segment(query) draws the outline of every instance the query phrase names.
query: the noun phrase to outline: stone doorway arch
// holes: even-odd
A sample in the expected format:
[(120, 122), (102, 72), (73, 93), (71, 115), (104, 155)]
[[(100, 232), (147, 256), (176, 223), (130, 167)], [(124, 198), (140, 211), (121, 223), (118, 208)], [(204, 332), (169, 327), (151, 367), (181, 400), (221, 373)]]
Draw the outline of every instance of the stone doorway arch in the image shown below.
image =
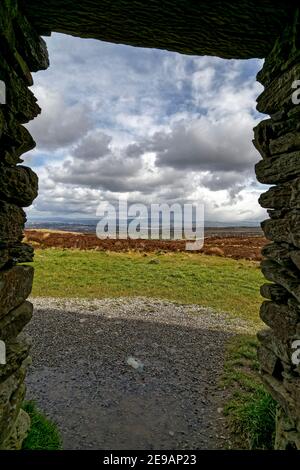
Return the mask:
[(273, 186), (260, 198), (261, 205), (269, 210), (270, 218), (262, 224), (266, 236), (272, 242), (264, 250), (263, 274), (270, 283), (264, 285), (260, 291), (267, 300), (262, 304), (260, 316), (269, 328), (259, 334), (260, 343), (259, 358), (264, 382), (280, 406), (277, 421), (276, 447), (281, 449), (292, 448), (300, 449), (300, 365), (293, 362), (293, 342), (300, 338), (299, 290), (300, 248), (299, 182), (300, 172), (299, 103), (297, 90), (300, 73), (299, 10), (293, 7), (293, 2), (248, 0), (238, 4), (229, 0), (223, 2), (163, 1), (144, 2), (83, 0), (79, 2), (67, 0), (3, 0), (0, 7), (0, 48), (2, 56), (0, 67), (0, 79), (6, 88), (6, 102), (0, 106), (0, 299), (0, 340), (5, 341), (7, 348), (7, 363), (0, 368), (0, 447), (5, 448), (13, 447), (14, 437), (24, 417), (19, 411), (25, 392), (24, 382), (30, 345), (21, 332), (32, 316), (32, 306), (26, 300), (30, 292), (33, 278), (33, 269), (20, 263), (31, 261), (33, 253), (30, 247), (22, 243), (25, 214), (22, 208), (30, 205), (37, 194), (38, 184), (36, 175), (29, 169), (19, 164), (23, 153), (34, 148), (35, 143), (23, 124), (35, 118), (41, 111), (29, 88), (32, 84), (31, 72), (46, 69), (49, 65), (46, 47), (41, 37), (54, 31), (139, 46), (160, 48), (198, 55), (208, 54), (226, 58), (240, 58), (265, 57), (265, 64), (257, 79), (266, 87), (258, 100), (258, 110), (271, 116), (256, 127), (254, 143), (262, 158), (256, 166), (256, 174), (259, 182)]

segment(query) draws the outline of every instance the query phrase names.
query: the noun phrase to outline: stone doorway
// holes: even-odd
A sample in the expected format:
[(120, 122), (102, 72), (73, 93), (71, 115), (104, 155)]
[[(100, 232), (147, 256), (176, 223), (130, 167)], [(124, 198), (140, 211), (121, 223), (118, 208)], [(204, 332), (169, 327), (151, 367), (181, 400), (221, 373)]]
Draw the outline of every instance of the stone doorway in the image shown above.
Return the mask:
[[(227, 35), (231, 39), (236, 36), (237, 18), (245, 25), (251, 25), (261, 41), (251, 41), (251, 34), (240, 27), (238, 31), (244, 38), (233, 47), (219, 38), (220, 48), (215, 55), (234, 56), (233, 49), (238, 57), (266, 56), (265, 64), (257, 79), (266, 87), (258, 100), (258, 110), (271, 116), (257, 127), (255, 133), (255, 145), (263, 157), (256, 167), (257, 178), (261, 183), (274, 185), (261, 199), (262, 205), (268, 208), (270, 217), (263, 225), (264, 232), (272, 243), (263, 251), (266, 258), (261, 268), (270, 284), (263, 286), (262, 293), (267, 300), (262, 304), (261, 317), (270, 329), (260, 334), (261, 346), (259, 353), (263, 380), (281, 407), (278, 417), (276, 448), (299, 448), (299, 366), (292, 362), (293, 342), (299, 336), (299, 247), (298, 180), (299, 174), (298, 101), (293, 101), (291, 91), (299, 77), (299, 12), (291, 6), (283, 9), (280, 1), (271, 16), (266, 16), (270, 11), (267, 4), (251, 6), (258, 15), (251, 15), (244, 21), (235, 14), (229, 1), (227, 6), (235, 19), (227, 19)], [(51, 32), (52, 26), (47, 24), (47, 18), (53, 19), (53, 29), (76, 34), (76, 25), (70, 29), (62, 24), (73, 7), (68, 2), (66, 15), (53, 16), (53, 8), (58, 8), (54, 1), (47, 5), (31, 1), (25, 15), (15, 0), (7, 0), (1, 4), (1, 47), (3, 58), (1, 65), (1, 80), (6, 84), (7, 102), (1, 105), (0, 123), (1, 135), (1, 198), (0, 207), (1, 275), (0, 292), (1, 318), (1, 340), (7, 342), (7, 365), (1, 368), (0, 380), (2, 407), (0, 419), (0, 440), (4, 449), (9, 446), (25, 417), (18, 413), (25, 393), (24, 380), (26, 371), (29, 346), (27, 339), (19, 334), (32, 315), (32, 306), (26, 301), (31, 289), (33, 270), (19, 264), (32, 260), (32, 249), (21, 243), (25, 214), (21, 207), (29, 206), (37, 193), (37, 178), (31, 170), (18, 164), (22, 154), (34, 147), (34, 142), (23, 124), (36, 117), (40, 110), (32, 93), (29, 88), (32, 84), (31, 72), (48, 68), (48, 59), (45, 45), (39, 35)], [(170, 44), (170, 48), (180, 50), (187, 47), (177, 34), (175, 40), (170, 30), (171, 44), (161, 28), (154, 46), (161, 47), (165, 44)], [(179, 33), (180, 25), (169, 9), (170, 18), (174, 19), (173, 26)], [(189, 8), (185, 17), (190, 19), (191, 31), (196, 31)], [(202, 37), (203, 50), (200, 39), (199, 54), (209, 47)], [(81, 35), (93, 34), (94, 28), (91, 20), (90, 33), (84, 28)], [(120, 11), (108, 13), (109, 18), (119, 18)], [(141, 40), (134, 36), (129, 42), (138, 45)], [(213, 25), (213, 17), (206, 11), (208, 23)], [(138, 8), (137, 14), (138, 22), (144, 23)], [(38, 17), (41, 25), (36, 32), (35, 25)], [(78, 15), (79, 20), (85, 25), (85, 16)], [(248, 50), (241, 47), (248, 42), (250, 46)], [(123, 39), (113, 34), (114, 40)], [(270, 21), (269, 28), (265, 27), (266, 21)], [(275, 45), (270, 52), (270, 42)], [(269, 36), (263, 34), (267, 28)], [(151, 44), (145, 39), (145, 46)], [(282, 19), (287, 26), (283, 28)]]

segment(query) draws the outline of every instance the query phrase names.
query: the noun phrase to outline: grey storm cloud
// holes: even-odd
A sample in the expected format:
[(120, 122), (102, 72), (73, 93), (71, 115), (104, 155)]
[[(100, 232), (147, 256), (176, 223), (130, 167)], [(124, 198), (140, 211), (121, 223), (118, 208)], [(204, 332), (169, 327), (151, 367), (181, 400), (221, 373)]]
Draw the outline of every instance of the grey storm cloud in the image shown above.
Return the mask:
[[(178, 124), (168, 132), (161, 132), (155, 133), (151, 139), (139, 144), (139, 153), (152, 152), (156, 153), (156, 165), (160, 167), (171, 167), (184, 170), (184, 169), (198, 171), (217, 171), (219, 180), (222, 172), (245, 171), (253, 168), (254, 164), (257, 160), (257, 153), (252, 144), (252, 127), (256, 121), (249, 115), (244, 115), (240, 120), (236, 118), (225, 121), (221, 121), (209, 122), (204, 116), (191, 124), (185, 122)], [(136, 155), (138, 151), (137, 145), (129, 150)]]
[(241, 181), (245, 181), (248, 176), (251, 180), (251, 172), (249, 171), (239, 173), (235, 171), (225, 172), (219, 172), (215, 171), (204, 175), (201, 179), (201, 184), (205, 187), (213, 191), (225, 190), (229, 188), (234, 188), (235, 190), (239, 189), (243, 189), (245, 185), (241, 185)]
[(143, 167), (141, 160), (131, 159), (129, 158), (125, 159), (110, 152), (101, 158), (95, 159), (73, 158), (64, 162), (62, 166), (49, 168), (49, 176), (56, 181), (68, 184), (72, 184), (86, 186), (90, 188), (96, 189), (100, 188), (112, 191), (128, 191), (130, 187), (130, 178), (134, 177)]
[[(245, 186), (245, 182), (254, 177), (253, 165), (257, 158), (257, 154), (251, 142), (251, 127), (256, 121), (249, 115), (245, 114), (236, 118), (234, 133), (231, 122), (223, 121), (210, 122), (206, 116), (200, 118), (191, 122), (181, 122), (173, 126), (168, 132), (157, 132), (150, 138), (124, 146), (116, 153), (111, 147), (112, 137), (100, 131), (91, 132), (82, 139), (73, 150), (71, 159), (66, 160), (60, 167), (51, 168), (49, 175), (56, 181), (118, 192), (138, 191), (142, 194), (156, 193), (163, 194), (167, 197), (168, 191), (162, 192), (162, 188), (176, 187), (175, 194), (182, 197), (182, 187), (188, 193), (191, 188), (191, 175), (196, 174), (200, 175), (197, 180), (201, 186), (213, 191), (228, 190), (230, 196), (233, 200)], [(150, 152), (155, 154), (155, 167), (157, 171), (146, 169), (142, 156)]]
[(113, 192), (139, 192), (145, 195), (153, 194), (158, 192), (167, 194), (167, 188), (173, 187), (172, 191), (178, 197), (188, 190), (189, 183), (181, 171), (170, 168), (165, 168), (160, 171), (155, 173), (146, 171), (142, 159), (130, 158), (111, 152), (104, 157), (97, 160), (87, 160), (75, 158), (66, 161), (61, 165), (57, 167), (50, 167), (48, 171), (51, 180), (62, 183), (82, 186), (94, 189), (100, 189)]
[(76, 158), (84, 160), (96, 160), (100, 158), (110, 154), (110, 144), (112, 141), (112, 137), (100, 131), (95, 131), (85, 136), (75, 148), (73, 154)]

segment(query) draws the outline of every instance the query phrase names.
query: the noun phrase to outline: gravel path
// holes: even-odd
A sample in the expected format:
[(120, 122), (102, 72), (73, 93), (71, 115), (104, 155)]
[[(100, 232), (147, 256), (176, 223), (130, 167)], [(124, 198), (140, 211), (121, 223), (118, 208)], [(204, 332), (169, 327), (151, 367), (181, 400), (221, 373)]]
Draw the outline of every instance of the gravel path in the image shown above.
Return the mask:
[(179, 305), (169, 302), (144, 298), (99, 300), (35, 298), (33, 302), (35, 306), (34, 318), (27, 328), (33, 339), (32, 357), (33, 362), (27, 378), (28, 398), (36, 400), (42, 410), (56, 422), (61, 430), (65, 449), (186, 449), (211, 449), (224, 447), (225, 438), (222, 423), (222, 394), (217, 385), (223, 367), (224, 347), (229, 338), (237, 332), (250, 331), (246, 323), (195, 305)]

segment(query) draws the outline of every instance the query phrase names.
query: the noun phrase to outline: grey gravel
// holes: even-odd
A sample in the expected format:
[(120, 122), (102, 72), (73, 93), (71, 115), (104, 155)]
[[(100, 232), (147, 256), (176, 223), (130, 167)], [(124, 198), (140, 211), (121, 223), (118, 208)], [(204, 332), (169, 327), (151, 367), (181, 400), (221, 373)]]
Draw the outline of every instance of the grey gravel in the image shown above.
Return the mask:
[[(242, 320), (195, 305), (179, 305), (171, 302), (139, 297), (97, 300), (75, 299), (33, 298), (35, 313), (32, 321), (27, 328), (33, 339), (32, 355), (33, 361), (27, 379), (27, 398), (36, 400), (39, 406), (60, 428), (65, 449), (105, 449), (109, 450), (156, 449), (215, 449), (224, 447), (224, 419), (220, 413), (223, 403), (224, 393), (219, 386), (219, 379), (222, 372), (226, 343), (233, 334), (249, 332), (251, 325)], [(131, 356), (144, 366), (136, 370), (126, 363)]]

